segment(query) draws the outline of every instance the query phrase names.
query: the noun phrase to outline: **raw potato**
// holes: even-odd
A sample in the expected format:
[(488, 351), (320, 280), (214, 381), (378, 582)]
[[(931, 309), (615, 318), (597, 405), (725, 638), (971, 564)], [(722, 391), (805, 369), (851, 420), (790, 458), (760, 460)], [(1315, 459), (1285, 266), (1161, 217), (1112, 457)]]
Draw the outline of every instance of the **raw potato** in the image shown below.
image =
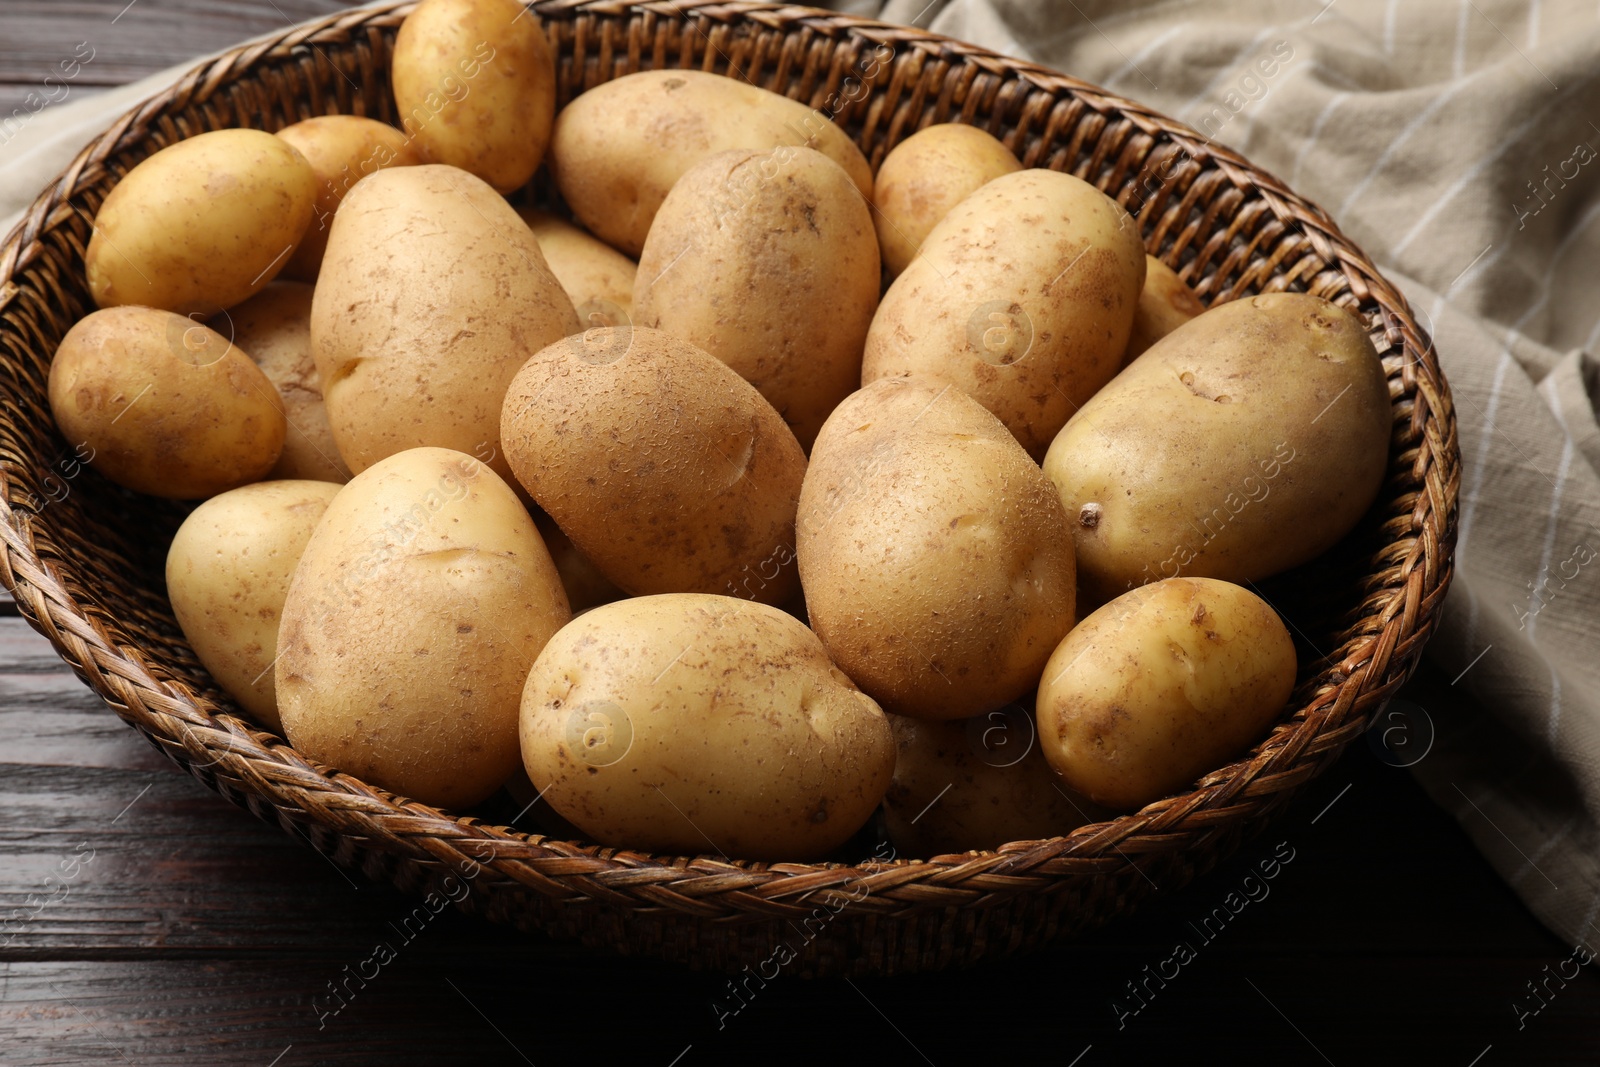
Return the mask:
[(48, 393), (57, 425), (74, 452), (114, 482), (139, 492), (176, 499), (201, 499), (264, 478), (273, 467), (284, 445), (286, 426), (277, 390), (250, 358), (204, 324), (166, 311), (140, 307), (116, 307), (93, 312), (77, 322), (63, 338), (49, 370)]
[(931, 230), (956, 204), (992, 179), (1023, 169), (1020, 162), (999, 140), (977, 127), (956, 123), (940, 123), (916, 132), (890, 151), (879, 167), (873, 190), (874, 216), (884, 264), (891, 276), (898, 276), (913, 259)]
[(771, 604), (784, 603), (797, 588), (793, 548), (795, 513), (806, 465), (804, 452), (776, 411), (730, 368), (693, 346), (656, 330), (597, 328), (552, 344), (526, 363), (506, 393), (500, 431), (510, 465), (527, 491), (606, 578), (631, 595), (680, 592), (725, 593)]
[(391, 69), (396, 108), (425, 161), (452, 165), (473, 173), (503, 194), (529, 182), (549, 145), (555, 109), (555, 66), (553, 54), (540, 22), (517, 0), (424, 0), (403, 22), (395, 41)]
[(716, 356), (756, 387), (782, 415), (804, 448), (809, 448), (830, 411), (859, 385), (863, 345), (879, 297), (880, 265), (871, 212), (846, 172), (825, 156), (810, 149), (785, 147), (767, 151), (736, 150), (711, 156), (690, 168), (670, 191), (657, 214), (641, 255), (636, 324), (661, 329)]
[(391, 166), (410, 166), (423, 162), (405, 132), (372, 119), (345, 115), (318, 116), (287, 126), (276, 134), (296, 148), (311, 166), (317, 185), (313, 217), (302, 240), (279, 275), (285, 279), (313, 282), (318, 275), (333, 217), (346, 193), (357, 181), (376, 170)]
[(571, 300), (583, 328), (630, 325), (633, 320), (633, 295), (637, 265), (630, 259), (570, 222), (533, 208), (517, 208), (518, 212), (533, 232), (550, 268)]
[(606, 578), (577, 548), (549, 515), (535, 506), (531, 513), (556, 567), (574, 613), (623, 598), (625, 594)]
[(1067, 785), (1107, 808), (1131, 810), (1190, 787), (1197, 779), (1243, 753), (1281, 713), (1294, 687), (1298, 664), (1292, 640), (1276, 613), (1256, 595), (1230, 583), (1204, 578), (1173, 578), (1128, 592), (1091, 614), (1064, 639), (1048, 662), (1037, 695), (1039, 739), (1047, 760)]
[(441, 448), (420, 448), (391, 456), (358, 475), (337, 494), (313, 533), (290, 583), (279, 629), (276, 687), (284, 734), (300, 753), (393, 792), (457, 811), (488, 798), (518, 765), (517, 720), (522, 684), (540, 649), (571, 616), (561, 582), (531, 518), (514, 492), (485, 465), (464, 454)]
[(498, 445), (501, 401), (513, 376), (535, 352), (580, 328), (570, 301), (547, 266), (534, 235), (499, 194), (474, 176), (451, 166), (427, 165), (378, 171), (354, 187), (337, 213), (312, 306), (311, 338), (329, 420), (342, 458), (356, 474), (383, 458), (413, 447), (440, 446), (474, 454), (511, 479)]
[(799, 504), (798, 564), (813, 627), (838, 665), (889, 712), (930, 719), (963, 718), (1003, 705), (1034, 688), (1047, 657), (1073, 623), (1075, 586), (1071, 531), (1049, 483), (996, 418), (954, 387), (919, 379), (890, 379), (867, 386), (839, 405), (817, 439)]
[(300, 282), (274, 282), (251, 299), (213, 319), (211, 325), (216, 331), (232, 338), (235, 347), (253, 359), (277, 390), (287, 425), (286, 438), (278, 460), (266, 477), (273, 479), (314, 479), (342, 484), (352, 476), (340, 457), (324, 406), (319, 377), (311, 351), (309, 326), (313, 288)]
[(724, 853), (727, 857), (797, 861), (821, 858), (844, 843), (869, 819), (891, 780), (895, 749), (883, 711), (830, 662), (820, 642), (805, 626), (776, 608), (721, 596), (682, 594), (638, 598), (598, 607), (552, 637), (528, 674), (521, 705), (521, 745), (526, 773), (556, 811), (602, 844), (672, 854)]
[(157, 152), (133, 168), (113, 188), (99, 210), (84, 261), (89, 287), (98, 307), (138, 305), (205, 317), (246, 299), (269, 283), (291, 256), (311, 220), (318, 186), (310, 164), (287, 141), (254, 129), (227, 129), (195, 135)]
[(291, 578), (315, 526), (340, 487), (327, 481), (288, 480), (255, 483), (210, 498), (190, 513), (176, 533), (166, 557), (166, 584), (176, 620), (201, 663), (254, 720), (277, 732), (283, 731), (277, 708), (274, 673), (280, 616)]
[(1281, 293), (1242, 299), (1211, 309), (1158, 342), (1075, 415), (1050, 448), (1043, 465), (1074, 522), (1081, 589), (1096, 604), (1146, 582), (1182, 574), (1241, 582), (1258, 580), (1309, 561), (1337, 543), (1370, 507), (1383, 483), (1393, 416), (1385, 372), (1362, 323), (1346, 310), (1307, 294)]
[(1017, 703), (970, 719), (934, 723), (895, 715), (889, 718), (898, 749), (894, 777), (884, 800), (885, 830), (900, 855), (928, 858), (937, 854), (994, 849), (1007, 842), (1037, 840), (1064, 835), (1082, 824), (1107, 817), (1103, 810), (1066, 789), (1045, 759), (1037, 742), (1031, 712)]
[(1129, 335), (1145, 271), (1145, 254), (1136, 225), (1118, 205), (1081, 179), (1048, 170), (1030, 169), (993, 179), (956, 205), (929, 234), (920, 253), (885, 293), (867, 338), (861, 382), (911, 375), (931, 377), (957, 386), (1002, 420), (1032, 457), (1040, 457), (1067, 419), (1117, 372)]
[(1131, 335), (1121, 364), (1125, 366), (1149, 349), (1154, 343), (1207, 310), (1194, 292), (1164, 263), (1152, 256), (1147, 256), (1145, 281), (1139, 297)]
[(823, 153), (844, 168), (864, 198), (872, 195), (871, 167), (854, 142), (822, 112), (763, 89), (719, 75), (693, 70), (656, 70), (635, 73), (603, 83), (577, 96), (556, 118), (548, 161), (562, 196), (580, 223), (603, 241), (631, 256), (639, 256), (655, 213), (676, 181), (692, 166), (711, 154), (736, 149), (766, 150), (783, 146), (808, 147)]

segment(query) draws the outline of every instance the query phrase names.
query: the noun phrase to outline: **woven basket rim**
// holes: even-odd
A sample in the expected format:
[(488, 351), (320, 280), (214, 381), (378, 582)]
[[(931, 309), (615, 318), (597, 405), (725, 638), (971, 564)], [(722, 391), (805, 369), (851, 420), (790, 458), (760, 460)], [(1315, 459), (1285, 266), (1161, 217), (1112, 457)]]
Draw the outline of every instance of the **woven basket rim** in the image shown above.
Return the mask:
[[(442, 842), (533, 890), (571, 897), (554, 884), (570, 876), (633, 871), (644, 886), (679, 881), (692, 872), (702, 891), (724, 893), (734, 883), (744, 909), (760, 918), (762, 902), (808, 899), (859, 879), (877, 896), (905, 884), (960, 872), (974, 899), (1035, 891), (1056, 876), (1038, 870), (1065, 855), (1132, 863), (1124, 848), (1132, 837), (1135, 857), (1163, 852), (1162, 839), (1186, 819), (1223, 824), (1235, 813), (1229, 805), (1254, 799), (1249, 786), (1262, 772), (1308, 766), (1306, 781), (1364, 729), (1371, 712), (1405, 681), (1431, 628), (1452, 573), (1460, 460), (1448, 391), (1431, 341), (1417, 325), (1404, 298), (1319, 208), (1237, 154), (1187, 126), (1080, 79), (928, 31), (809, 7), (749, 0), (624, 3), (617, 0), (546, 0), (531, 7), (547, 21), (594, 15), (758, 24), (903, 46), (972, 64), (1051, 92), (1068, 91), (1091, 107), (1122, 116), (1201, 162), (1210, 161), (1238, 188), (1261, 194), (1281, 222), (1300, 228), (1324, 261), (1340, 270), (1361, 302), (1373, 300), (1395, 319), (1385, 322), (1402, 344), (1402, 377), (1414, 377), (1410, 397), (1429, 389), (1427, 418), (1445, 445), (1430, 456), (1441, 487), (1409, 536), (1431, 534), (1438, 565), (1421, 591), (1400, 582), (1386, 589), (1383, 630), (1346, 649), (1324, 684), (1247, 754), (1206, 776), (1196, 788), (1104, 822), (1086, 824), (1061, 837), (1012, 842), (993, 850), (856, 862), (782, 863), (656, 854), (561, 840), (456, 816), (385, 791), (304, 758), (283, 740), (200, 695), (150, 661), (136, 644), (116, 641), (96, 606), (73, 598), (50, 563), (33, 552), (29, 517), (12, 506), (13, 479), (7, 463), (0, 463), (0, 581), (12, 592), (22, 614), (121, 717), (207, 785), (238, 801), (231, 788), (206, 770), (225, 767), (281, 814), (299, 811), (293, 789), (340, 794), (368, 816), (404, 817), (413, 851), (403, 858), (425, 863), (454, 861)], [(0, 317), (5, 315), (20, 291), (15, 279), (37, 255), (39, 235), (56, 223), (65, 203), (127, 136), (142, 136), (152, 117), (198, 103), (263, 61), (285, 58), (321, 37), (402, 17), (416, 0), (387, 0), (314, 19), (255, 39), (194, 67), (115, 119), (46, 186), (0, 245)], [(390, 848), (375, 836), (359, 847), (346, 840), (331, 850), (346, 859), (361, 847)], [(121, 696), (132, 690), (148, 705), (135, 717)], [(1375, 659), (1392, 666), (1378, 678), (1369, 670)], [(1371, 279), (1385, 285), (1381, 300), (1372, 293)], [(1310, 715), (1326, 709), (1328, 718), (1312, 726)], [(536, 861), (552, 861), (548, 871), (528, 869)], [(1369, 697), (1366, 713), (1354, 708), (1361, 697)], [(1270, 801), (1247, 815), (1271, 811)]]

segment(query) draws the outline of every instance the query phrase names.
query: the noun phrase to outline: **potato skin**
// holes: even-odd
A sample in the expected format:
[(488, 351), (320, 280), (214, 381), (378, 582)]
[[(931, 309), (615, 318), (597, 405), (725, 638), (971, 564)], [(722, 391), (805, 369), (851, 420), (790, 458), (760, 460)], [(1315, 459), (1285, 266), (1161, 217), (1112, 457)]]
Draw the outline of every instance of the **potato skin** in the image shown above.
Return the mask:
[(169, 547), (165, 570), (167, 589), (176, 619), (197, 656), (220, 685), (256, 721), (279, 733), (283, 729), (277, 708), (274, 672), (280, 616), (292, 575), (316, 525), (340, 487), (328, 481), (286, 480), (254, 483), (217, 495), (198, 506), (183, 522)]
[(918, 379), (890, 379), (871, 384), (846, 399), (823, 426), (802, 491), (798, 520), (798, 560), (811, 623), (837, 664), (888, 711), (919, 718), (950, 719), (975, 715), (1014, 699), (1035, 687), (1045, 661), (1073, 623), (1075, 584), (1070, 529), (1047, 480), (995, 418), (954, 387)]
[(500, 429), (508, 461), (526, 490), (605, 577), (632, 596), (676, 592), (720, 593), (782, 604), (797, 588), (793, 548), (795, 512), (806, 462), (803, 450), (771, 405), (733, 371), (696, 347), (656, 330), (596, 328), (553, 344), (528, 361), (507, 390)]
[(1124, 367), (1149, 349), (1154, 343), (1207, 310), (1196, 294), (1164, 262), (1147, 255), (1145, 280), (1138, 301), (1131, 334), (1122, 362)]
[(424, 803), (459, 810), (486, 799), (512, 774), (518, 762), (517, 721), (522, 681), (545, 643), (571, 616), (557, 572), (530, 517), (514, 492), (489, 467), (464, 454), (441, 448), (418, 448), (389, 457), (358, 475), (338, 493), (312, 534), (288, 588), (279, 631), (276, 688), (285, 736), (302, 754)]
[(293, 146), (308, 161), (317, 182), (313, 216), (301, 241), (279, 275), (283, 279), (312, 282), (316, 279), (325, 250), (332, 219), (347, 191), (365, 175), (390, 166), (413, 166), (423, 161), (404, 131), (372, 119), (344, 114), (312, 117), (279, 130), (276, 135)]
[(76, 323), (62, 340), (50, 368), (47, 393), (62, 436), (109, 479), (138, 492), (175, 499), (201, 499), (264, 478), (275, 464), (284, 444), (286, 427), (277, 390), (250, 358), (204, 324), (166, 311), (141, 307), (116, 307), (93, 312)]
[(278, 460), (266, 477), (270, 479), (312, 479), (343, 484), (352, 476), (339, 454), (324, 406), (320, 381), (310, 345), (310, 317), (313, 292), (311, 285), (277, 280), (252, 298), (214, 318), (209, 325), (219, 333), (232, 338), (234, 345), (252, 359), (276, 388), (286, 420), (286, 438)]
[(1131, 810), (1189, 787), (1199, 777), (1243, 753), (1281, 713), (1293, 689), (1298, 665), (1292, 640), (1276, 613), (1255, 594), (1230, 583), (1204, 578), (1172, 578), (1127, 592), (1088, 616), (1061, 643), (1046, 666), (1036, 699), (1040, 743), (1047, 760), (1068, 786), (1108, 808)]
[(571, 300), (583, 329), (598, 326), (627, 326), (633, 323), (633, 302), (637, 265), (630, 259), (570, 222), (534, 208), (519, 207), (517, 211), (535, 235), (549, 267)]
[(684, 173), (663, 202), (645, 242), (636, 292), (636, 324), (659, 329), (692, 343), (726, 363), (757, 388), (782, 415), (804, 448), (809, 448), (830, 411), (859, 385), (863, 345), (879, 298), (880, 270), (876, 237), (869, 207), (843, 169), (818, 151), (785, 146), (769, 151), (736, 150), (707, 157)]
[(867, 337), (861, 382), (918, 374), (954, 384), (1002, 420), (1031, 456), (1040, 457), (1069, 416), (1115, 374), (1127, 342), (1145, 270), (1145, 255), (1136, 225), (1119, 206), (1082, 180), (1050, 170), (1028, 169), (994, 179), (958, 203), (929, 234), (920, 253), (886, 291)]
[(718, 595), (680, 594), (637, 598), (597, 607), (553, 636), (528, 674), (521, 705), (521, 744), (526, 773), (556, 811), (601, 843), (671, 854), (723, 853), (736, 858), (798, 860), (821, 858), (848, 840), (870, 817), (890, 782), (895, 750), (883, 711), (830, 662), (820, 642), (804, 625), (776, 608)]
[(206, 317), (249, 297), (269, 283), (293, 253), (312, 218), (318, 183), (308, 162), (286, 141), (256, 129), (227, 129), (198, 134), (155, 153), (130, 170), (109, 193), (95, 218), (94, 231), (84, 257), (90, 292), (100, 309), (133, 304)]
[(1241, 582), (1258, 580), (1307, 562), (1340, 540), (1370, 507), (1384, 481), (1392, 421), (1387, 379), (1362, 323), (1338, 306), (1307, 294), (1281, 293), (1243, 299), (1215, 307), (1159, 341), (1074, 416), (1052, 445), (1043, 465), (1074, 522), (1081, 590), (1097, 603), (1149, 581), (1180, 574)]
[(512, 477), (498, 447), (500, 406), (508, 383), (533, 352), (579, 329), (576, 312), (544, 260), (536, 239), (501, 196), (477, 178), (452, 166), (424, 165), (378, 171), (354, 187), (337, 213), (312, 305), (311, 338), (329, 420), (341, 457), (356, 474), (382, 458), (413, 447), (442, 446), (481, 456), (505, 479)]
[(395, 40), (390, 72), (397, 109), (424, 161), (451, 165), (473, 173), (501, 193), (508, 193), (527, 183), (537, 169), (549, 143), (555, 111), (555, 63), (546, 35), (538, 21), (516, 0), (424, 0), (403, 22)]
[(736, 149), (766, 150), (782, 146), (805, 146), (823, 153), (844, 168), (864, 197), (872, 195), (871, 167), (852, 140), (823, 113), (772, 92), (716, 74), (689, 70), (656, 70), (635, 73), (600, 84), (576, 97), (557, 116), (550, 146), (549, 165), (564, 200), (584, 228), (627, 255), (639, 256), (655, 213), (676, 181), (692, 166), (710, 154)]
[(954, 122), (932, 125), (911, 135), (888, 153), (879, 167), (873, 190), (874, 217), (884, 265), (892, 276), (898, 276), (915, 256), (932, 229), (960, 201), (990, 180), (1022, 169), (1021, 163), (999, 140), (977, 127)]

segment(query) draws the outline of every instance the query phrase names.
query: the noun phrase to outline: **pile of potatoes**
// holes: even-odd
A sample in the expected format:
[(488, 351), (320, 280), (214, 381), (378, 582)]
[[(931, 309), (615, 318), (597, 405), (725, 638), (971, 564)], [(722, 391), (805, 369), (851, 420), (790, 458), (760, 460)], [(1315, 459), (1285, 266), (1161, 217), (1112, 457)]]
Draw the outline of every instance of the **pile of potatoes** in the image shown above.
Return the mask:
[[(245, 712), (311, 758), (387, 790), (451, 810), (471, 809), (502, 789), (540, 798), (578, 833), (608, 846), (795, 862), (831, 856), (876, 824), (904, 855), (924, 855), (1048, 837), (1180, 791), (1260, 741), (1285, 708), (1296, 678), (1296, 650), (1282, 621), (1248, 584), (1307, 562), (1346, 535), (1375, 500), (1386, 470), (1391, 420), (1387, 380), (1361, 320), (1321, 298), (1284, 292), (1204, 308), (1177, 275), (1146, 255), (1137, 226), (1120, 206), (1075, 176), (1024, 167), (1000, 141), (970, 125), (936, 125), (904, 139), (873, 172), (856, 144), (824, 114), (759, 88), (697, 70), (642, 72), (597, 85), (556, 113), (554, 59), (541, 25), (514, 0), (425, 0), (400, 28), (391, 67), (401, 129), (351, 115), (197, 135), (156, 153), (123, 176), (100, 207), (84, 265), (97, 309), (71, 328), (53, 358), (48, 393), (61, 433), (109, 479), (145, 494), (200, 501), (171, 542), (166, 577), (175, 617), (200, 659)], [(549, 213), (509, 202), (544, 167), (565, 206)]]

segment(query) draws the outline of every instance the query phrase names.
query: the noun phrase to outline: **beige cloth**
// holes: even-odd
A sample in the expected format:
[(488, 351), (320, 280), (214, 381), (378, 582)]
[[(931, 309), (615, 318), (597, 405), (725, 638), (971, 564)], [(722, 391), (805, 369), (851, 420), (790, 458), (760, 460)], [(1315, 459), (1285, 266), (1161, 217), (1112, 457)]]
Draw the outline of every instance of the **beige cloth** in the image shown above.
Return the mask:
[[(1457, 403), (1464, 472), (1456, 578), (1442, 626), (1427, 655), (1490, 712), (1465, 714), (1450, 694), (1426, 698), (1437, 741), (1414, 770), (1437, 801), (1453, 812), (1503, 876), (1550, 927), (1572, 942), (1597, 935), (1600, 900), (1600, 647), (1600, 432), (1593, 405), (1599, 386), (1600, 303), (1590, 293), (1600, 270), (1600, 130), (1587, 116), (1599, 115), (1600, 31), (1592, 1), (1511, 0), (1272, 2), (1265, 0), (845, 0), (840, 8), (916, 24), (1053, 67), (1148, 103), (1237, 149), (1325, 208), (1405, 292), (1434, 336)], [(159, 76), (126, 91), (45, 109), (0, 154), (0, 217), (22, 206), (111, 115), (165, 79)]]

